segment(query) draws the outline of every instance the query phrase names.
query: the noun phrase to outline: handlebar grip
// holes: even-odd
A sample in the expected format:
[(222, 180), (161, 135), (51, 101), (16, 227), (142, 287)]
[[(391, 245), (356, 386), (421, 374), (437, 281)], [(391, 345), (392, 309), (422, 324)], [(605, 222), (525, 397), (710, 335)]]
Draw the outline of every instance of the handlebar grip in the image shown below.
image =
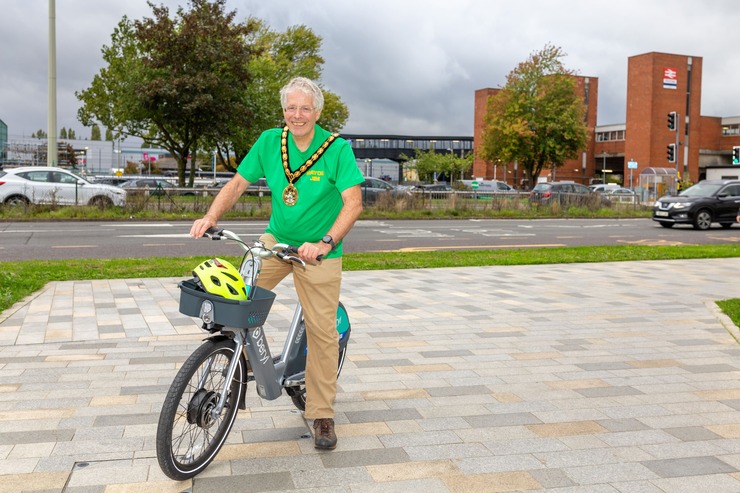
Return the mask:
[(222, 239), (222, 236), (223, 228), (211, 227), (204, 232), (204, 236), (207, 236), (213, 240), (218, 240)]
[[(291, 245), (282, 252), (285, 254), (291, 255), (298, 256), (298, 247), (296, 247)], [(323, 255), (319, 255), (316, 259), (318, 261), (322, 260), (324, 257)]]

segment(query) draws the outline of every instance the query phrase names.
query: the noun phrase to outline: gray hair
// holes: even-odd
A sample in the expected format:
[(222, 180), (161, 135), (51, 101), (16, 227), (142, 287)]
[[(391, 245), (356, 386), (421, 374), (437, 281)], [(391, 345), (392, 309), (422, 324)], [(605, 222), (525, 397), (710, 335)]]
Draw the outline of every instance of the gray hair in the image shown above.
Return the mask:
[(300, 91), (310, 96), (312, 96), (313, 100), (314, 109), (321, 111), (323, 109), (324, 101), (323, 93), (317, 84), (305, 77), (295, 77), (286, 84), (280, 91), (281, 104), (284, 109), (286, 107), (288, 94), (296, 91)]

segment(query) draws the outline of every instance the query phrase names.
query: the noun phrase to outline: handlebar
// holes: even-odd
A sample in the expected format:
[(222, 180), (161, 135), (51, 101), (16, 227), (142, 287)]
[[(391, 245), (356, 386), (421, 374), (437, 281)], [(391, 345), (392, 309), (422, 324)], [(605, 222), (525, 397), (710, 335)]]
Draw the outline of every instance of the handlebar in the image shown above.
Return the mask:
[[(224, 229), (211, 227), (203, 235), (213, 240), (228, 240), (237, 242), (247, 253), (264, 258), (269, 258), (275, 256), (288, 263), (293, 262), (300, 264), (305, 268), (306, 262), (298, 256), (298, 247), (282, 243), (277, 243), (270, 249), (266, 248), (264, 244), (260, 241), (256, 241), (252, 246), (245, 242), (234, 232)], [(324, 257), (320, 255), (316, 260), (320, 260)]]

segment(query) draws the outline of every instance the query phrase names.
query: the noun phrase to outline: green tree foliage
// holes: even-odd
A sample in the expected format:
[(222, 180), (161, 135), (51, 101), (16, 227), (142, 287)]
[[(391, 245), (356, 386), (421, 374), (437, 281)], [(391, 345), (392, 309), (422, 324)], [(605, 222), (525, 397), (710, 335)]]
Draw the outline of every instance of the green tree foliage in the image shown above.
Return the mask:
[(95, 141), (100, 141), (101, 139), (101, 131), (99, 125), (96, 123), (92, 125), (91, 130), (91, 135), (90, 140)]
[(72, 129), (68, 129), (67, 133), (68, 135), (68, 139), (72, 140), (76, 140), (76, 134), (74, 130)]
[[(420, 180), (426, 182), (432, 182), (435, 178), (443, 174), (448, 177), (450, 182), (461, 176), (472, 168), (473, 162), (473, 154), (470, 153), (466, 156), (462, 157), (449, 150), (445, 152), (436, 152), (433, 148), (428, 150), (414, 149), (415, 155), (414, 159), (407, 162), (406, 167), (410, 169), (415, 169)], [(407, 155), (402, 157), (408, 159)]]
[[(237, 122), (248, 122), (252, 116), (246, 100), (249, 62), (253, 47), (245, 42), (257, 27), (255, 22), (236, 23), (234, 19), (236, 12), (225, 12), (225, 0), (189, 0), (189, 10), (178, 8), (175, 17), (171, 19), (167, 7), (150, 5), (154, 17), (132, 22), (125, 16), (113, 32), (111, 45), (102, 47), (103, 58), (107, 64), (94, 78), (91, 87), (75, 94), (84, 105), (78, 110), (78, 118), (86, 126), (98, 121), (121, 137), (136, 136), (171, 153), (178, 165), (179, 184), (184, 186), (187, 157), (198, 149), (198, 143), (216, 139), (229, 133)], [(190, 173), (189, 185), (193, 183), (195, 173)]]
[(113, 133), (111, 129), (106, 129), (105, 136), (105, 141), (113, 141), (114, 139)]
[(65, 127), (63, 127), (60, 129), (59, 138), (62, 139), (67, 139), (68, 137), (67, 131)]
[[(302, 25), (290, 27), (283, 33), (272, 30), (262, 20), (252, 19), (259, 27), (247, 41), (251, 45), (255, 55), (249, 59), (248, 70), (251, 77), (245, 96), (252, 117), (249, 121), (236, 119), (228, 132), (209, 143), (210, 147), (218, 150), (220, 164), (234, 172), (232, 161), (239, 164), (263, 130), (284, 125), (282, 108), (280, 102), (279, 91), (292, 77), (301, 76), (317, 81), (319, 80), (324, 59), (320, 56), (321, 38), (307, 27)], [(345, 124), (349, 116), (347, 107), (336, 94), (322, 87), (325, 101), (319, 124), (330, 131), (339, 131)], [(231, 150), (234, 154), (233, 160), (229, 154)]]
[(577, 94), (574, 73), (566, 69), (560, 59), (565, 56), (561, 48), (547, 44), (543, 50), (531, 54), (528, 60), (519, 64), (507, 77), (506, 85), (494, 96), (489, 98), (483, 133), (483, 143), (480, 156), (489, 161), (518, 162), (530, 184), (535, 182), (544, 168), (562, 166), (565, 160), (576, 158), (579, 150), (585, 148), (587, 141), (587, 130), (584, 124), (584, 104)]

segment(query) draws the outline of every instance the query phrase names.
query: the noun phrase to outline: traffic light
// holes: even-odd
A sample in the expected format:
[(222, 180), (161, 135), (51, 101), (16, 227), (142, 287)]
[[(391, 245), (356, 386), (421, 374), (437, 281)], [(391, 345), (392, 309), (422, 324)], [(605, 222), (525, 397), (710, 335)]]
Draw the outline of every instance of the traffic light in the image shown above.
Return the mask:
[(735, 146), (733, 147), (732, 158), (732, 165), (736, 165), (740, 164), (740, 146)]
[(677, 113), (674, 111), (667, 114), (667, 126), (669, 130), (676, 130), (677, 118)]
[(667, 147), (667, 156), (668, 162), (673, 163), (677, 162), (676, 161), (676, 144), (671, 143)]

